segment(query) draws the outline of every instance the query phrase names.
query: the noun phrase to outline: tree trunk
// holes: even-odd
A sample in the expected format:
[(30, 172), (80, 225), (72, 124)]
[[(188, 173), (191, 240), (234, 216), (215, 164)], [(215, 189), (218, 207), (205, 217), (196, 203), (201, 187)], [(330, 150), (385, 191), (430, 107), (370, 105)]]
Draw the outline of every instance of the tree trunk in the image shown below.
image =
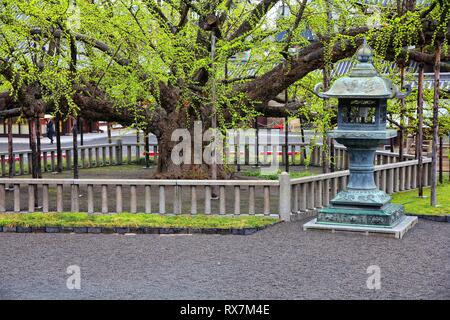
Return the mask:
[(140, 130), (138, 127), (136, 130), (136, 164), (140, 164), (140, 156), (141, 152), (140, 145)]
[[(285, 151), (283, 157), (284, 155), (285, 165), (285, 172), (289, 172), (289, 125), (288, 118), (286, 115), (285, 119), (284, 130), (285, 130), (284, 135), (285, 133)], [(286, 93), (286, 104), (287, 102), (287, 98), (288, 98)]]
[(259, 145), (259, 128), (258, 117), (255, 118), (255, 123), (256, 139), (256, 158), (256, 163), (255, 167), (259, 168), (259, 152), (260, 154)]
[[(324, 131), (322, 137), (322, 169), (323, 173), (328, 173), (330, 168), (329, 167), (329, 163), (331, 159), (329, 159), (330, 155), (329, 148), (330, 144), (326, 132), (328, 127), (324, 126)], [(326, 91), (329, 89), (329, 82), (330, 77), (329, 66), (325, 65), (324, 66), (323, 70), (322, 68), (323, 82), (323, 90)], [(324, 105), (324, 109), (327, 110), (329, 106), (329, 102), (327, 98), (323, 100)], [(330, 6), (329, 1), (326, 1), (327, 7), (328, 16), (330, 16)]]
[(146, 168), (149, 168), (150, 166), (149, 151), (150, 153), (149, 146), (149, 132), (145, 130), (144, 133), (144, 140), (145, 158), (145, 164)]
[(36, 129), (37, 135), (36, 133), (37, 159), (37, 176), (38, 178), (42, 178), (42, 173), (41, 148), (41, 138), (42, 132), (40, 122), (40, 118), (38, 117), (36, 121)]
[(29, 142), (31, 151), (32, 159), (31, 163), (32, 167), (31, 169), (32, 177), (33, 178), (37, 178), (38, 176), (38, 170), (37, 172), (38, 163), (37, 158), (38, 158), (37, 154), (36, 135), (36, 129), (35, 118), (31, 117), (28, 122), (29, 126)]
[(78, 143), (77, 139), (78, 131), (77, 129), (78, 123), (76, 119), (74, 117), (72, 130), (73, 146), (73, 175), (74, 179), (79, 179), (78, 156)]
[[(197, 164), (193, 162), (189, 164), (183, 163), (178, 165), (173, 163), (171, 157), (172, 151), (177, 142), (173, 142), (169, 139), (171, 134), (167, 133), (158, 139), (158, 148), (159, 152), (158, 159), (157, 178), (187, 179), (196, 179), (201, 180), (206, 179), (210, 179), (211, 166), (207, 164), (202, 160), (202, 164)], [(224, 170), (224, 166), (221, 164), (217, 164), (217, 174), (219, 180), (225, 177)], [(193, 144), (191, 149), (193, 154), (194, 147)]]
[(61, 132), (60, 128), (61, 124), (61, 118), (59, 113), (57, 113), (55, 119), (56, 140), (57, 154), (57, 172), (60, 173), (62, 172), (62, 158), (61, 139)]
[(299, 123), (300, 125), (301, 135), (302, 143), (305, 143), (305, 133), (303, 125), (302, 117), (300, 115), (299, 119)]
[[(211, 123), (211, 127), (215, 129), (217, 128), (217, 119), (216, 106), (217, 102), (216, 81), (215, 57), (216, 47), (216, 37), (215, 30), (212, 30), (211, 39), (211, 59), (212, 63), (211, 82), (211, 109), (212, 114)], [(217, 180), (217, 164), (215, 160), (217, 158), (213, 155), (213, 163), (211, 166), (211, 180)], [(216, 198), (218, 193), (217, 188), (213, 185), (212, 196), (214, 198)]]
[[(322, 153), (321, 155), (322, 159), (321, 163), (322, 167), (322, 172), (327, 174), (330, 170), (330, 163), (332, 162), (330, 150), (329, 148), (330, 144), (330, 140), (327, 136), (327, 126), (325, 123), (323, 127), (324, 132), (322, 132)], [(323, 91), (327, 91), (329, 89), (330, 79), (331, 74), (330, 71), (330, 64), (324, 61), (324, 64), (322, 70), (323, 87)], [(328, 19), (326, 21), (326, 29), (328, 34), (331, 34), (332, 30), (332, 26), (331, 23), (332, 19), (331, 4), (331, 0), (325, 0), (325, 8)], [(329, 107), (329, 100), (324, 98), (323, 103), (323, 107), (326, 111)]]
[(443, 184), (443, 139), (442, 135), (440, 136), (439, 137), (439, 183)]
[[(174, 122), (168, 122), (168, 126), (161, 134), (158, 138), (158, 157), (157, 170), (158, 174), (170, 173), (175, 177), (179, 176), (183, 173), (182, 165), (175, 165), (172, 161), (171, 157), (171, 153), (174, 147), (178, 143), (171, 141), (172, 132), (178, 128)], [(147, 155), (147, 149), (146, 152)]]
[[(41, 179), (42, 179), (42, 169), (41, 164), (42, 166), (41, 157), (41, 136), (42, 132), (41, 131), (40, 119), (38, 116), (35, 120), (36, 132), (36, 178)], [(35, 208), (40, 208), (39, 205), (38, 187), (36, 186), (35, 185), (34, 192)]]
[[(38, 162), (39, 157), (37, 145), (37, 125), (34, 117), (33, 117), (31, 118), (30, 118), (28, 123), (29, 129), (29, 141), (31, 152), (32, 157), (31, 166), (32, 178), (35, 179), (39, 178), (38, 167)], [(37, 187), (33, 189), (34, 195), (34, 201), (35, 209), (38, 205), (37, 204)]]
[(437, 206), (437, 160), (438, 134), (438, 121), (439, 99), (439, 88), (440, 68), (440, 64), (441, 46), (442, 45), (438, 44), (435, 52), (434, 75), (434, 89), (433, 112), (433, 128), (432, 151), (432, 161), (431, 184), (431, 197), (430, 201), (432, 206), (435, 207)]
[(8, 156), (9, 174), (9, 178), (13, 178), (14, 177), (15, 169), (14, 161), (13, 144), (13, 134), (12, 130), (13, 118), (9, 118), (8, 121)]
[(418, 128), (416, 144), (417, 151), (418, 167), (418, 196), (423, 198), (423, 101), (423, 93), (424, 71), (424, 66), (422, 63), (419, 65), (418, 86), (417, 108), (418, 124)]
[[(400, 116), (399, 137), (398, 135), (399, 145), (399, 160), (400, 162), (404, 161), (404, 145), (405, 119), (405, 98), (402, 98), (400, 102), (401, 102)], [(401, 82), (401, 86), (402, 90), (404, 88), (405, 68), (404, 66), (401, 66), (400, 73)]]
[[(156, 177), (161, 178), (186, 179), (211, 179), (211, 166), (203, 162), (203, 141), (196, 141), (192, 120), (186, 113), (185, 110), (176, 109), (163, 118), (159, 125), (165, 130), (160, 130), (157, 136), (158, 142), (158, 151), (159, 151)], [(172, 151), (179, 141), (172, 141), (172, 133), (177, 129), (188, 129), (191, 139), (191, 159), (190, 163), (175, 164), (172, 160)], [(222, 164), (217, 164), (217, 178), (224, 178), (224, 169)], [(208, 121), (202, 122), (201, 135), (210, 127), (211, 123)], [(194, 159), (195, 154), (194, 150), (201, 148), (200, 163)]]
[(335, 158), (334, 147), (335, 147), (334, 143), (334, 139), (331, 138), (330, 141), (329, 145), (330, 151), (330, 172), (335, 172)]
[(108, 122), (107, 125), (107, 130), (108, 144), (111, 144), (112, 142), (111, 126), (110, 122)]

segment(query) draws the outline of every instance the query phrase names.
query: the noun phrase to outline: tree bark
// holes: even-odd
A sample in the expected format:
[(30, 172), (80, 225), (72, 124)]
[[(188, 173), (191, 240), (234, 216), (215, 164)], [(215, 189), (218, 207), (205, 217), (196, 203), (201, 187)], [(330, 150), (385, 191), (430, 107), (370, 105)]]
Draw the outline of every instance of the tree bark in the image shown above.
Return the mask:
[(443, 138), (441, 134), (439, 137), (439, 183), (443, 184)]
[(417, 111), (418, 121), (418, 128), (416, 144), (417, 149), (418, 169), (418, 196), (423, 198), (423, 104), (424, 94), (423, 90), (424, 74), (424, 66), (422, 62), (419, 66), (418, 83)]
[[(327, 174), (330, 170), (330, 164), (333, 160), (331, 157), (331, 149), (330, 151), (331, 139), (327, 135), (326, 130), (327, 132), (327, 126), (325, 126), (323, 136), (322, 158), (323, 172)], [(324, 63), (322, 71), (323, 75), (323, 90), (326, 91), (329, 89), (331, 73), (330, 67), (331, 67), (328, 63)], [(331, 26), (332, 16), (332, 9), (331, 11), (332, 0), (326, 0), (325, 5), (328, 18), (326, 22), (327, 28), (327, 33), (331, 35), (332, 29), (332, 24)], [(323, 102), (325, 111), (329, 108), (329, 100), (324, 98)]]
[(61, 117), (59, 113), (57, 113), (55, 119), (55, 127), (56, 137), (57, 157), (57, 172), (60, 173), (62, 172), (62, 158), (61, 139), (61, 132), (60, 128), (61, 124)]
[(109, 121), (107, 124), (107, 130), (108, 144), (111, 144), (112, 142), (111, 127), (111, 125)]
[[(405, 98), (402, 98), (400, 102), (401, 103), (400, 116), (400, 122), (398, 139), (399, 141), (399, 160), (400, 162), (404, 161), (404, 140), (405, 124), (404, 126), (405, 118)], [(401, 86), (402, 90), (404, 88), (405, 68), (403, 64), (400, 69), (400, 74)]]
[(38, 178), (42, 178), (42, 171), (41, 152), (41, 138), (42, 132), (40, 122), (40, 118), (38, 117), (36, 121), (36, 137), (37, 157), (37, 176)]
[(12, 133), (13, 118), (9, 118), (8, 120), (7, 118), (8, 124), (8, 156), (9, 174), (9, 178), (13, 178), (14, 177), (15, 169), (14, 161), (13, 144), (13, 131)]
[(431, 184), (431, 196), (430, 203), (431, 201), (431, 206), (436, 207), (437, 205), (437, 156), (438, 138), (439, 140), (438, 133), (439, 128), (438, 125), (439, 95), (440, 64), (441, 44), (437, 44), (435, 53), (434, 76), (434, 89), (433, 112), (433, 121), (432, 119), (433, 127), (432, 152), (432, 161)]
[(37, 160), (38, 156), (37, 155), (36, 134), (36, 127), (35, 120), (32, 116), (28, 121), (29, 131), (29, 142), (31, 151), (32, 159), (31, 163), (32, 169), (31, 167), (32, 178), (36, 178), (38, 177), (38, 173), (37, 168), (38, 167)]
[(74, 116), (73, 121), (72, 133), (73, 143), (73, 175), (74, 179), (79, 179), (78, 156), (78, 140), (77, 142), (78, 130), (77, 131), (78, 124), (76, 119)]
[(145, 153), (145, 164), (146, 168), (149, 168), (150, 166), (149, 151), (150, 153), (149, 146), (149, 133), (148, 131), (144, 131), (144, 141), (145, 147), (144, 145)]
[[(329, 167), (329, 162), (331, 162), (329, 148), (330, 144), (330, 140), (327, 135), (326, 130), (327, 132), (326, 127), (324, 127), (324, 131), (322, 137), (322, 169), (323, 173), (328, 173), (330, 168)], [(329, 68), (330, 67), (325, 65), (323, 69), (322, 68), (323, 82), (323, 90), (326, 91), (329, 89), (330, 75)], [(325, 110), (329, 108), (329, 103), (328, 99), (324, 99), (323, 101)], [(329, 4), (327, 0), (326, 4), (327, 2), (327, 8), (329, 8)]]

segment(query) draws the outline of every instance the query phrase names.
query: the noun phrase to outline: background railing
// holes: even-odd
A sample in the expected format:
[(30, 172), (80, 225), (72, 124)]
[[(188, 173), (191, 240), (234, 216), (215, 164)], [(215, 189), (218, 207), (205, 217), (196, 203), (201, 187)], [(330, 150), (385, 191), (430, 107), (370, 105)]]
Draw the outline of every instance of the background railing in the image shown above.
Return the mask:
[[(87, 168), (126, 164), (127, 163), (132, 163), (144, 157), (144, 146), (139, 144), (122, 144), (120, 143), (106, 144), (86, 145), (78, 147), (78, 164), (80, 168)], [(13, 152), (13, 159), (14, 175), (18, 176), (26, 174), (31, 174), (30, 172), (32, 157), (30, 150), (18, 150)], [(43, 148), (39, 158), (43, 172), (57, 172), (57, 151), (53, 148)], [(73, 146), (68, 147), (62, 147), (62, 170), (69, 170), (73, 169)], [(9, 176), (9, 160), (7, 152), (0, 152), (1, 177)], [(150, 147), (149, 156), (151, 161), (156, 161), (157, 153), (157, 145), (151, 144)]]
[[(288, 173), (281, 173), (278, 181), (268, 180), (126, 180), (104, 179), (40, 179), (6, 178), (0, 179), (0, 212), (61, 212), (65, 211), (95, 213), (118, 213), (126, 211), (133, 213), (185, 214), (254, 215), (268, 215), (277, 216), (286, 221), (294, 220), (303, 214), (308, 214), (327, 205), (337, 192), (345, 188), (349, 172), (345, 170), (336, 172), (295, 179), (290, 179)], [(423, 161), (423, 177), (418, 176), (418, 160), (379, 165), (375, 166), (375, 180), (380, 189), (390, 193), (416, 188), (421, 178), (424, 186), (429, 185), (431, 160), (426, 157)], [(216, 200), (212, 199), (213, 192), (220, 197)]]
[[(86, 145), (78, 147), (78, 167), (83, 168), (88, 168), (136, 163), (145, 157), (144, 145), (135, 143), (123, 143), (119, 139), (117, 143), (109, 144)], [(288, 160), (290, 165), (299, 165), (322, 166), (323, 146), (319, 144), (299, 143), (288, 143)], [(256, 144), (247, 144), (239, 147), (235, 145), (225, 150), (226, 163), (249, 165), (256, 164)], [(18, 150), (13, 152), (13, 172), (14, 176), (30, 174), (31, 163), (32, 159), (30, 150)], [(259, 164), (263, 165), (271, 163), (272, 156), (278, 156), (280, 166), (285, 164), (285, 146), (265, 145), (259, 145)], [(42, 148), (40, 157), (42, 172), (57, 172), (57, 153), (55, 149)], [(337, 145), (334, 148), (334, 162), (336, 170), (348, 170), (348, 157), (345, 147)], [(379, 150), (376, 154), (375, 164), (378, 165), (399, 162), (399, 154)], [(73, 147), (62, 147), (62, 170), (73, 170)], [(9, 160), (7, 152), (0, 152), (1, 177), (9, 176)], [(149, 160), (156, 164), (158, 156), (158, 146), (154, 144), (149, 144)], [(413, 155), (405, 155), (405, 159), (414, 159)]]

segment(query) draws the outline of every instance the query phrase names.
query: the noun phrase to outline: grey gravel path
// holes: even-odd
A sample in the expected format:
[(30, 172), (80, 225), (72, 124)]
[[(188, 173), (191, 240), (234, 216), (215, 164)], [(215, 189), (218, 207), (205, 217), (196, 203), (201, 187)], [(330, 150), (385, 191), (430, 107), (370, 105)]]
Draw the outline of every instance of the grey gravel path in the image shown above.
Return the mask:
[[(218, 236), (214, 235), (172, 236), (142, 235), (128, 236), (110, 235), (12, 234), (0, 233), (0, 298), (5, 299), (88, 299), (92, 298), (147, 299), (327, 299), (450, 299), (450, 224), (422, 221), (401, 241), (388, 238), (316, 232), (302, 232), (301, 223), (280, 224), (251, 236)], [(70, 265), (79, 265), (81, 269), (81, 290), (70, 290), (66, 288), (66, 268)], [(371, 265), (378, 265), (381, 269), (381, 289), (374, 291), (366, 288), (367, 268)]]

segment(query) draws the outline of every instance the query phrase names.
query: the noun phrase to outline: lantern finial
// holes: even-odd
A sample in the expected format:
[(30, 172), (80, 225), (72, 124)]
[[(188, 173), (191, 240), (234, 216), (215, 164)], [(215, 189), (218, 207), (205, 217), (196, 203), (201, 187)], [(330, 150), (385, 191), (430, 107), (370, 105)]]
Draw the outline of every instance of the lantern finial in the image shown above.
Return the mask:
[(364, 63), (368, 62), (372, 60), (373, 52), (372, 48), (369, 46), (365, 38), (363, 43), (361, 47), (358, 49), (357, 54), (357, 60), (360, 62)]

